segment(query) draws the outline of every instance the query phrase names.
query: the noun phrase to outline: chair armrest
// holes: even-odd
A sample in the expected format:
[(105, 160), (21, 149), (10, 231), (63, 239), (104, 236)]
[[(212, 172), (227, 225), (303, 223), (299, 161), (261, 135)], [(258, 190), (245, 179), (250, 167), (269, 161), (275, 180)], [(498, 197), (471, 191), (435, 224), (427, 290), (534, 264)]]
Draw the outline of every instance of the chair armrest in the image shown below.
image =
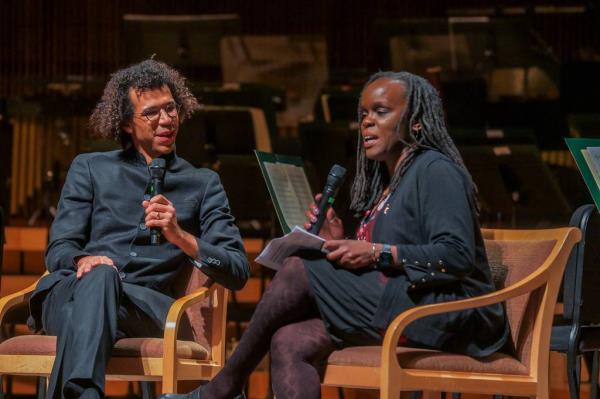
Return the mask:
[[(30, 298), (38, 283), (41, 278), (36, 281), (36, 282), (25, 288), (19, 291), (0, 298), (0, 325), (2, 325), (4, 317), (9, 310), (13, 307), (17, 305), (28, 301)], [(46, 272), (42, 277), (48, 273)]]
[(176, 369), (176, 343), (180, 320), (186, 309), (198, 303), (206, 298), (214, 290), (215, 284), (211, 288), (203, 287), (175, 301), (170, 308), (166, 319), (163, 340), (163, 381), (167, 380), (165, 377), (169, 375), (173, 375)]
[(492, 293), (472, 298), (420, 306), (409, 309), (401, 313), (391, 322), (386, 331), (382, 347), (382, 366), (387, 365), (394, 365), (395, 368), (401, 368), (397, 360), (396, 349), (400, 337), (405, 328), (412, 322), (418, 319), (428, 316), (490, 305), (502, 302), (508, 299), (516, 297), (530, 292), (543, 285), (552, 277), (549, 273), (553, 270), (546, 263), (554, 261), (548, 260), (529, 276), (510, 286)]

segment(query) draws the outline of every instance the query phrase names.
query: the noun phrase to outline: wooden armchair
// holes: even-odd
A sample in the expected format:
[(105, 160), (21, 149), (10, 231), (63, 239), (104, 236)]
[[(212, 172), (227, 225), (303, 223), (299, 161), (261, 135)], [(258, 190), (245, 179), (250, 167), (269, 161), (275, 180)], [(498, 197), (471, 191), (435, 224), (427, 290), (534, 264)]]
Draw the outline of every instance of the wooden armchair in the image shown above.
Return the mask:
[[(500, 276), (501, 289), (488, 295), (457, 301), (435, 304), (413, 308), (402, 313), (388, 326), (382, 346), (348, 348), (332, 353), (329, 358), (323, 381), (325, 385), (380, 389), (382, 399), (398, 399), (401, 391), (435, 391), (534, 396), (543, 399), (548, 399), (548, 370), (550, 335), (554, 308), (564, 268), (572, 248), (582, 235), (576, 227), (541, 230), (483, 230), (488, 258), (495, 277)], [(512, 341), (508, 353), (497, 353), (484, 358), (474, 358), (464, 355), (431, 350), (398, 346), (398, 340), (406, 326), (416, 319), (436, 314), (483, 306), (504, 301), (510, 325)]]
[[(107, 368), (107, 380), (147, 381), (162, 381), (162, 392), (177, 392), (177, 381), (182, 380), (210, 380), (222, 367), (225, 360), (225, 328), (228, 291), (220, 285), (214, 284), (201, 272), (190, 265), (180, 273), (174, 286), (174, 291), (180, 294), (168, 312), (163, 338), (128, 338), (119, 340), (115, 345), (112, 357)], [(49, 376), (54, 361), (57, 337), (41, 335), (26, 335), (8, 339), (0, 344), (0, 375), (26, 375)], [(11, 307), (28, 301), (37, 283), (21, 291), (0, 299), (0, 324)]]

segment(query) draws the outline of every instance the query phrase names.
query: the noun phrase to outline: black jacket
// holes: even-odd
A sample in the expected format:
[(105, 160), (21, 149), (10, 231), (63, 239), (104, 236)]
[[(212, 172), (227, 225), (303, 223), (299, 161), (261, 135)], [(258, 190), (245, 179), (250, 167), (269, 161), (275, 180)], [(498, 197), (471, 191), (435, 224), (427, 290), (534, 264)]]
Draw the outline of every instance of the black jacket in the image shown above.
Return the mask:
[(151, 246), (149, 229), (144, 225), (144, 213), (142, 202), (148, 195), (149, 169), (142, 155), (133, 149), (107, 152), (83, 154), (76, 157), (71, 165), (61, 195), (56, 218), (51, 228), (50, 242), (46, 252), (46, 265), (50, 274), (40, 281), (30, 302), (32, 328), (40, 329), (41, 304), (47, 292), (62, 278), (76, 272), (74, 258), (84, 255), (103, 255), (112, 259), (120, 272), (125, 295), (162, 325), (172, 301), (169, 286), (182, 264), (191, 261), (212, 279), (230, 289), (240, 289), (245, 283), (249, 274), (249, 268), (239, 231), (229, 210), (228, 201), (217, 174), (207, 169), (197, 169), (173, 153), (167, 155), (167, 167), (165, 175), (163, 193), (174, 205), (180, 227), (197, 237), (199, 250), (198, 259), (191, 259), (176, 246), (163, 239), (160, 246)]
[[(384, 329), (396, 315), (413, 306), (454, 300), (482, 295), (493, 291), (494, 287), (477, 218), (470, 180), (462, 170), (447, 157), (436, 151), (424, 151), (416, 157), (376, 220), (372, 238), (372, 242), (394, 244), (404, 272), (388, 271), (390, 277), (373, 320), (373, 327)], [(508, 328), (503, 307), (500, 304), (471, 310), (432, 316), (412, 322), (404, 332), (410, 340), (430, 346), (477, 356), (484, 356), (502, 348), (508, 337)]]

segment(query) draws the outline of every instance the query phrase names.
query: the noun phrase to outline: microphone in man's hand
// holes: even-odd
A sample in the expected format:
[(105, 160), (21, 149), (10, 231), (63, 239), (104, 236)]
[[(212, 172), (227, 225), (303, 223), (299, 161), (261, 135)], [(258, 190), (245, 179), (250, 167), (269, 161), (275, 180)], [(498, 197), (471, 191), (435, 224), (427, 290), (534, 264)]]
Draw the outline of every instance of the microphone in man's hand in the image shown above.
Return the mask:
[(319, 213), (318, 213), (316, 222), (312, 224), (308, 231), (314, 234), (318, 234), (326, 216), (328, 206), (332, 205), (335, 199), (335, 196), (343, 182), (346, 174), (346, 169), (339, 165), (335, 164), (331, 169), (328, 175), (327, 180), (320, 199), (318, 206)]
[[(158, 195), (163, 193), (163, 185), (166, 163), (165, 159), (161, 158), (157, 158), (152, 161), (150, 166), (150, 170), (151, 180), (153, 188), (153, 195)], [(160, 243), (161, 229), (153, 227), (150, 231), (150, 241), (151, 245), (159, 245)]]

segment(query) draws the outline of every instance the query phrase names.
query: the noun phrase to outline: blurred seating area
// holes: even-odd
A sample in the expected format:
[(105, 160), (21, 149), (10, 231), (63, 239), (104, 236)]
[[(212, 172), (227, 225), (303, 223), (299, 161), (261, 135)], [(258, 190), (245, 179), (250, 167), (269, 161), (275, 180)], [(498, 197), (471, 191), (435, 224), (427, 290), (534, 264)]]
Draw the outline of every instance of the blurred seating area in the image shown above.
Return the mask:
[[(253, 150), (301, 156), (314, 193), (323, 187), (330, 167), (337, 162), (354, 175), (358, 129), (357, 105), (362, 87), (369, 75), (379, 70), (405, 70), (425, 76), (440, 92), (445, 107), (448, 127), (478, 188), (483, 228), (542, 228), (567, 225), (573, 210), (592, 201), (564, 142), (564, 137), (600, 137), (600, 12), (594, 2), (522, 1), (507, 7), (483, 0), (440, 3), (436, 1), (402, 2), (375, 0), (373, 4), (307, 1), (296, 4), (271, 0), (257, 6), (239, 0), (220, 5), (184, 0), (177, 6), (148, 2), (123, 1), (114, 3), (80, 5), (73, 0), (65, 0), (54, 5), (49, 2), (0, 2), (0, 205), (4, 210), (4, 243), (0, 295), (15, 292), (36, 280), (45, 270), (43, 255), (65, 175), (73, 158), (79, 153), (120, 148), (117, 142), (91, 137), (88, 119), (109, 74), (126, 65), (154, 56), (182, 70), (203, 108), (180, 127), (176, 153), (198, 167), (211, 168), (219, 173), (251, 261), (251, 279), (243, 290), (231, 294), (228, 312), (228, 350), (233, 349), (273, 273), (252, 262), (268, 240), (282, 234)], [(249, 398), (269, 398), (268, 358), (249, 381)], [(350, 232), (356, 221), (349, 212), (351, 178), (347, 180), (336, 201), (338, 213)], [(4, 382), (8, 397), (33, 397), (36, 387), (34, 378)], [(324, 398), (364, 398), (377, 397), (365, 391), (324, 387)], [(109, 396), (138, 397), (142, 394), (136, 384), (114, 383), (109, 387)], [(3, 330), (4, 337), (23, 332), (27, 309), (20, 309)], [(552, 389), (564, 393), (565, 381), (558, 376)], [(556, 357), (550, 360), (560, 369), (562, 360)]]

